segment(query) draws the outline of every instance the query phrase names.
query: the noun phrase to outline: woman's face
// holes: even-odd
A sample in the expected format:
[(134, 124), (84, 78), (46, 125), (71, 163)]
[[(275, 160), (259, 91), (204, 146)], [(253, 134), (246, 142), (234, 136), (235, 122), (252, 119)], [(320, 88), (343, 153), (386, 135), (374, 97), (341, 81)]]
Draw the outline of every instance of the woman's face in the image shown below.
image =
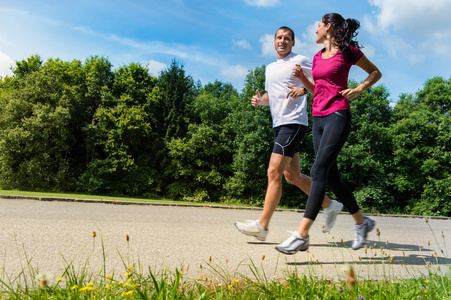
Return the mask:
[(327, 32), (330, 27), (330, 24), (325, 25), (322, 20), (321, 20), (318, 25), (316, 32), (317, 37), (316, 38), (316, 43), (318, 43), (319, 44), (325, 42), (323, 41), (327, 39)]

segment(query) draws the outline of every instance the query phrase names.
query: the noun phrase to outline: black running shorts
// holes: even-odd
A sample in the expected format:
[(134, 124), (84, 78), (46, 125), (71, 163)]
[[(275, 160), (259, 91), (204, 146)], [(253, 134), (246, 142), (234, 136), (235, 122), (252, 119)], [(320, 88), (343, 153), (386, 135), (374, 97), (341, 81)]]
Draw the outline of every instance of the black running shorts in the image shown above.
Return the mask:
[(284, 156), (293, 157), (295, 153), (299, 152), (299, 145), (301, 141), (305, 135), (307, 130), (307, 126), (302, 125), (298, 124), (288, 124), (286, 125), (282, 125), (274, 128), (274, 146), (272, 152), (280, 154)]

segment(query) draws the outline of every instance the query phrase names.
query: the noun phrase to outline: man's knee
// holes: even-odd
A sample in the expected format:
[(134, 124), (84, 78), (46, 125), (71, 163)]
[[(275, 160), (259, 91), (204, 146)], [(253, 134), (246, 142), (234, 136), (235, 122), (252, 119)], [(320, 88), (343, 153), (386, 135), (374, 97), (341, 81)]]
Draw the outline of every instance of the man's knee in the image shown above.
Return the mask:
[(300, 173), (296, 174), (292, 172), (286, 170), (284, 173), (284, 178), (285, 176), (286, 181), (292, 184), (296, 184), (295, 183), (298, 179), (299, 181)]
[(283, 172), (281, 172), (279, 168), (273, 166), (269, 166), (267, 170), (268, 181), (269, 180), (277, 180), (281, 179)]

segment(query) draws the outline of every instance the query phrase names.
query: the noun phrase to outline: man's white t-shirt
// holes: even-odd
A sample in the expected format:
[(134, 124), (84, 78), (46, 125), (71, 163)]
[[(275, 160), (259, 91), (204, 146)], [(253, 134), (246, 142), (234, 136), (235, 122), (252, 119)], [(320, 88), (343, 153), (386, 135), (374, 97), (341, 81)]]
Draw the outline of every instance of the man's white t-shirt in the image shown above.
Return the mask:
[(273, 127), (290, 124), (299, 124), (308, 126), (308, 117), (306, 109), (307, 103), (307, 94), (297, 98), (286, 97), (290, 90), (287, 86), (299, 87), (303, 87), (302, 82), (296, 77), (292, 75), (292, 70), (297, 63), (302, 67), (304, 74), (308, 77), (312, 77), (312, 61), (307, 57), (293, 53), (290, 53), (289, 55), (270, 64), (266, 68), (265, 77), (265, 89), (268, 94), (271, 113), (272, 115)]

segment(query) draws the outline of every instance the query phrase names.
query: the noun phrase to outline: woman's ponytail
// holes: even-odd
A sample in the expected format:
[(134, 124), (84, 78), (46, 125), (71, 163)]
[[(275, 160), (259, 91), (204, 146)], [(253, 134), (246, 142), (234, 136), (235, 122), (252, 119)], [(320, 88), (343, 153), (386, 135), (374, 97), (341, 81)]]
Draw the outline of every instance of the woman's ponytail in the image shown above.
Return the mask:
[(354, 59), (354, 52), (350, 49), (353, 47), (360, 49), (361, 45), (354, 39), (358, 34), (357, 30), (360, 28), (360, 24), (358, 20), (354, 19), (345, 19), (339, 14), (335, 13), (331, 13), (324, 16), (322, 20), (324, 24), (331, 24), (332, 30), (332, 36), (340, 51), (342, 53), (346, 60), (351, 61)]

